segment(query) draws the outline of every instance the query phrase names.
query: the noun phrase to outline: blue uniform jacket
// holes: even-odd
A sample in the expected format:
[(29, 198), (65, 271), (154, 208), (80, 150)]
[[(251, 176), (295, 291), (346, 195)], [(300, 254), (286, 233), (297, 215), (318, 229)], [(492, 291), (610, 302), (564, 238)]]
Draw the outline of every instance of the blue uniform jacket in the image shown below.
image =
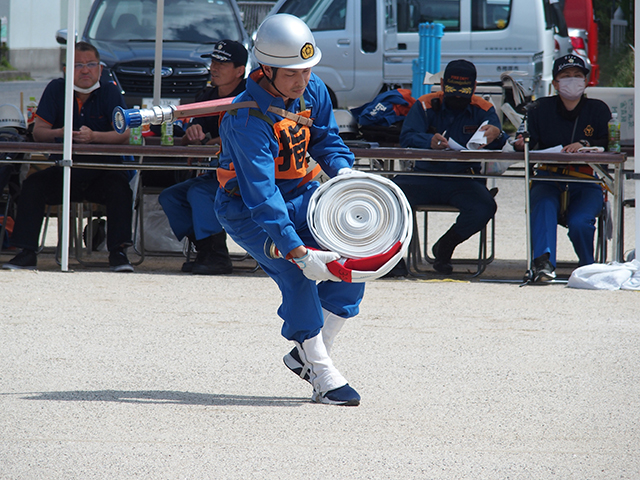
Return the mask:
[[(74, 94), (73, 130), (78, 131), (81, 126), (86, 126), (94, 131), (108, 132), (114, 130), (112, 123), (112, 112), (117, 105), (126, 109), (126, 104), (120, 90), (112, 83), (101, 83), (101, 87), (92, 92), (84, 104), (79, 104), (77, 97)], [(37, 109), (36, 115), (56, 129), (64, 126), (65, 92), (65, 78), (59, 78), (51, 81), (44, 90)], [(105, 163), (110, 161), (118, 163), (122, 161), (122, 156), (116, 156), (74, 155), (75, 161)], [(62, 155), (51, 155), (50, 159), (61, 159)], [(60, 137), (57, 141), (62, 142)]]
[[(232, 190), (237, 186), (243, 202), (250, 211), (253, 220), (265, 230), (281, 252), (288, 252), (303, 244), (288, 213), (286, 202), (296, 197), (302, 193), (298, 187), (302, 179), (275, 179), (275, 159), (279, 154), (279, 145), (272, 126), (264, 120), (249, 114), (249, 108), (238, 109), (237, 115), (226, 114), (222, 120), (220, 130), (222, 149), (219, 168), (229, 170), (232, 163), (237, 176), (226, 183), (225, 190)], [(310, 128), (310, 140), (306, 150), (330, 177), (335, 176), (340, 168), (353, 166), (354, 157), (338, 135), (338, 127), (333, 114), (331, 101), (325, 85), (313, 72), (303, 95), (306, 109), (311, 111), (313, 124)], [(256, 83), (262, 75), (261, 70), (255, 70), (247, 81), (246, 90), (235, 98), (234, 102), (256, 101), (262, 113), (276, 123), (283, 119), (267, 110), (270, 105), (285, 109), (283, 98), (272, 95)], [(296, 113), (300, 113), (300, 100), (295, 98), (287, 110)]]
[[(400, 139), (401, 146), (405, 148), (415, 148), (430, 149), (433, 136), (436, 132), (442, 134), (446, 131), (446, 139), (452, 138), (461, 145), (465, 146), (482, 123), (486, 120), (492, 125), (501, 128), (499, 119), (492, 104), (478, 96), (473, 96), (470, 104), (461, 112), (449, 109), (444, 105), (443, 92), (437, 92), (420, 97), (411, 108), (403, 124)], [(455, 162), (441, 162), (417, 161), (413, 170), (418, 171), (445, 173), (460, 173), (471, 167), (479, 170), (481, 163)], [(484, 149), (501, 149), (508, 137), (504, 134)]]
[(543, 149), (559, 145), (566, 146), (580, 140), (587, 140), (591, 146), (600, 146), (606, 149), (608, 145), (608, 122), (611, 117), (609, 107), (603, 101), (596, 99), (590, 99), (584, 96), (574, 110), (567, 111), (559, 96), (539, 98), (528, 110), (528, 127), (530, 135), (530, 143), (532, 150)]

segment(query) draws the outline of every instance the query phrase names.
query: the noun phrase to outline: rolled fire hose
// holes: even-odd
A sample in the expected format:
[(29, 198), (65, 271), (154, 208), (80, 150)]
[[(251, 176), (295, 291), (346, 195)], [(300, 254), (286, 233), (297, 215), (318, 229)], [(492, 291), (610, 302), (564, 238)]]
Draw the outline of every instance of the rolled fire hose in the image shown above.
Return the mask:
[(412, 237), (413, 227), (411, 208), (402, 190), (393, 182), (382, 176), (358, 172), (335, 177), (321, 185), (313, 194), (309, 203), (307, 215), (307, 223), (314, 238), (322, 248), (338, 253), (341, 257), (338, 261), (328, 264), (329, 270), (344, 281), (351, 282), (363, 282), (381, 277), (388, 273), (399, 261), (405, 255)]

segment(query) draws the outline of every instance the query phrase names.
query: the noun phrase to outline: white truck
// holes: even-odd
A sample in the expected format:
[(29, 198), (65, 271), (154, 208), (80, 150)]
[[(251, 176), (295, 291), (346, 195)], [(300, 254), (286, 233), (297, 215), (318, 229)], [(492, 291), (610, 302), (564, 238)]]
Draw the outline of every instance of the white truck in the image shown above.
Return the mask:
[(549, 93), (552, 65), (556, 48), (554, 37), (558, 15), (563, 15), (556, 0), (278, 0), (270, 13), (288, 13), (299, 16), (309, 25), (323, 54), (322, 61), (313, 69), (328, 86), (336, 108), (359, 106), (370, 101), (380, 92), (388, 88), (412, 88), (412, 62), (419, 54), (418, 24), (426, 22), (442, 23), (445, 27), (441, 45), (441, 70), (451, 60), (464, 58), (474, 63), (478, 71), (478, 82), (499, 82), (502, 72), (517, 72), (523, 76), (515, 76), (529, 95), (545, 95)]

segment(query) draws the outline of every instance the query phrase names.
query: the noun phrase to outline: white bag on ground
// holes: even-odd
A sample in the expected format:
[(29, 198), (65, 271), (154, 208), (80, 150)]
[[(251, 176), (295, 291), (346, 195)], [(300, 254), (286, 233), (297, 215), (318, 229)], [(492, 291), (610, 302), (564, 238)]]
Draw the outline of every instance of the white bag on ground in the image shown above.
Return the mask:
[[(143, 196), (144, 204), (144, 247), (146, 252), (181, 253), (184, 248), (184, 241), (178, 241), (170, 227), (168, 219), (161, 206), (158, 201), (158, 195), (147, 194)], [(140, 233), (138, 230), (135, 241), (139, 250), (140, 247)]]
[[(509, 167), (518, 162), (494, 161), (488, 160), (482, 162), (481, 171), (482, 174), (493, 175), (501, 175), (505, 173)], [(503, 147), (502, 150), (503, 153), (511, 153), (516, 151), (510, 141), (507, 141)]]
[(631, 262), (623, 263), (614, 262), (607, 264), (593, 264), (580, 267), (573, 271), (568, 281), (568, 286), (574, 288), (606, 290), (616, 290), (620, 289), (631, 290), (640, 290), (640, 263), (637, 259)]

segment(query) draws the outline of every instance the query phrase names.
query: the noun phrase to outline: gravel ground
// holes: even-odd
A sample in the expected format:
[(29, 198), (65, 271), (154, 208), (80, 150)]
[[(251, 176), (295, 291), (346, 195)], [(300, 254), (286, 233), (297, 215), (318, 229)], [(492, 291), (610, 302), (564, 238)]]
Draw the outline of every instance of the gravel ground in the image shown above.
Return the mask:
[[(361, 407), (349, 408), (311, 404), (310, 386), (288, 372), (280, 359), (292, 346), (279, 335), (279, 291), (264, 274), (243, 269), (224, 277), (198, 277), (179, 273), (182, 257), (149, 257), (131, 274), (116, 274), (72, 264), (72, 273), (62, 273), (50, 254), (41, 255), (38, 272), (0, 270), (0, 287), (5, 300), (0, 321), (0, 479), (105, 479), (156, 478), (269, 479), (632, 479), (640, 477), (640, 297), (637, 292), (572, 290), (561, 284), (519, 287), (525, 265), (523, 201), (520, 182), (500, 180), (496, 224), (496, 259), (479, 279), (460, 272), (445, 280), (436, 276), (379, 280), (368, 284), (360, 315), (349, 321), (337, 341), (332, 358), (362, 397)], [(572, 248), (560, 229), (560, 259), (574, 260)], [(633, 248), (633, 209), (627, 215), (625, 249)], [(451, 217), (432, 221), (434, 236), (448, 227)], [(458, 253), (473, 255), (478, 244), (473, 239)]]

